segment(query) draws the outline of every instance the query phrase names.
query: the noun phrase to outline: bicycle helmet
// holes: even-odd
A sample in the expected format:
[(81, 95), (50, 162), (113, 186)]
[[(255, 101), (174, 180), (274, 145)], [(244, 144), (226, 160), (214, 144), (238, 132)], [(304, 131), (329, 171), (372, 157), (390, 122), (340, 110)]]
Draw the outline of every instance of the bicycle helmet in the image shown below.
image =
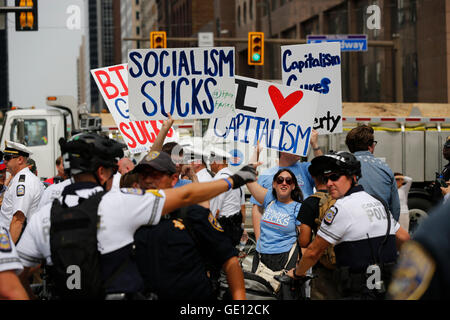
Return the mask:
[(119, 159), (123, 157), (123, 149), (125, 145), (107, 137), (92, 133), (82, 133), (75, 135), (67, 141), (62, 137), (59, 142), (64, 161), (64, 168), (70, 176), (84, 172), (94, 172), (101, 166), (108, 168), (116, 167)]
[(309, 166), (308, 170), (311, 175), (315, 176), (326, 173), (335, 171), (343, 173), (348, 176), (356, 175), (357, 179), (361, 178), (361, 164), (359, 160), (351, 153), (344, 151), (337, 152), (331, 151), (328, 154), (314, 158), (311, 162), (310, 168)]

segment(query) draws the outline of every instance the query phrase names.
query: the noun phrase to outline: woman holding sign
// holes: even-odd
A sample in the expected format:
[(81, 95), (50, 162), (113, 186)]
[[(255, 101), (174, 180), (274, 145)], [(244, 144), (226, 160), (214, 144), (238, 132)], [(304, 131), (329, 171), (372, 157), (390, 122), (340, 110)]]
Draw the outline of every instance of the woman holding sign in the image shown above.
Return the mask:
[(303, 199), (303, 195), (296, 178), (292, 171), (288, 169), (280, 169), (273, 177), (271, 193), (256, 182), (248, 183), (247, 187), (256, 200), (263, 204), (265, 211), (262, 217), (260, 227), (260, 235), (256, 247), (257, 253), (254, 258), (252, 272), (264, 278), (270, 283), (277, 294), (277, 298), (281, 300), (286, 300), (297, 299), (293, 295), (288, 286), (281, 284), (273, 278), (274, 275), (282, 273), (284, 269), (289, 270), (290, 266), (295, 266), (298, 256), (299, 248), (297, 244), (297, 229), (300, 223), (297, 218)]

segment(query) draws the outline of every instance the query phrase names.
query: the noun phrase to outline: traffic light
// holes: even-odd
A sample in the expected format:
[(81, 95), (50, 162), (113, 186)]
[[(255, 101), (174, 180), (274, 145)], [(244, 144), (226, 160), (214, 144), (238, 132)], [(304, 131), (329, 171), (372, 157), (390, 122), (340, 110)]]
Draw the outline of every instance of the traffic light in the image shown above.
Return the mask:
[(166, 48), (167, 44), (166, 43), (166, 32), (164, 31), (158, 31), (154, 32), (151, 32), (150, 35), (150, 42), (151, 48)]
[(251, 65), (264, 65), (264, 33), (262, 32), (249, 32), (248, 35), (248, 64)]
[(38, 31), (38, 0), (16, 0), (15, 3), (16, 7), (32, 7), (32, 11), (19, 11), (15, 13), (16, 27), (16, 31)]

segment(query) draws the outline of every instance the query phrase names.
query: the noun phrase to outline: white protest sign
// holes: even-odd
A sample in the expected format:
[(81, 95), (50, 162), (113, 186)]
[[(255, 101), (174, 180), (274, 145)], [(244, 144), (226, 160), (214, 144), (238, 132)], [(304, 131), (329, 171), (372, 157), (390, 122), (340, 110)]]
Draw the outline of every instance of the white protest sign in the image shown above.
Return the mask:
[(130, 50), (128, 54), (128, 72), (130, 115), (130, 120), (167, 119), (167, 113), (171, 114), (173, 119), (199, 119), (217, 117), (221, 117), (234, 112), (234, 102), (235, 88), (234, 84), (235, 64), (234, 48), (228, 47), (211, 48), (146, 49)]
[(317, 110), (319, 94), (306, 90), (294, 89), (294, 88), (259, 80), (237, 76), (235, 80), (237, 88), (236, 93), (236, 114), (231, 114), (226, 117), (211, 119), (207, 137), (213, 141), (219, 138), (244, 143), (255, 146), (258, 140), (260, 145), (272, 149), (303, 156), (307, 155), (315, 115)]
[(331, 42), (327, 43), (281, 46), (282, 81), (285, 85), (299, 89), (312, 91), (320, 93), (319, 104), (318, 110), (314, 122), (314, 128), (321, 134), (334, 133), (338, 133), (342, 132), (342, 104), (341, 81), (341, 67), (340, 44), (336, 42)]
[[(142, 121), (129, 121), (127, 74), (127, 65), (124, 64), (91, 70), (92, 75), (115, 122), (130, 152), (135, 153), (149, 151), (151, 146), (155, 140), (162, 126), (163, 121), (150, 120)], [(178, 134), (171, 128), (166, 137), (167, 142), (178, 140)]]

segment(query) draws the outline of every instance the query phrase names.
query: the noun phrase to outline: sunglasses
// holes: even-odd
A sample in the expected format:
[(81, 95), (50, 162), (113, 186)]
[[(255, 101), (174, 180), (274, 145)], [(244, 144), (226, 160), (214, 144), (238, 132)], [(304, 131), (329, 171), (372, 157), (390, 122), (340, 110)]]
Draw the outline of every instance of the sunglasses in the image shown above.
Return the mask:
[(279, 184), (283, 184), (281, 183), (286, 182), (286, 184), (290, 185), (294, 182), (293, 181), (291, 177), (287, 177), (285, 178), (281, 176), (278, 176), (276, 179), (276, 183)]
[(340, 179), (340, 177), (344, 174), (340, 173), (332, 173), (332, 174), (324, 176), (324, 180), (326, 184), (328, 181), (329, 180), (334, 181), (334, 182)]
[(20, 157), (17, 155), (4, 155), (4, 160), (6, 161), (10, 161), (12, 159)]

